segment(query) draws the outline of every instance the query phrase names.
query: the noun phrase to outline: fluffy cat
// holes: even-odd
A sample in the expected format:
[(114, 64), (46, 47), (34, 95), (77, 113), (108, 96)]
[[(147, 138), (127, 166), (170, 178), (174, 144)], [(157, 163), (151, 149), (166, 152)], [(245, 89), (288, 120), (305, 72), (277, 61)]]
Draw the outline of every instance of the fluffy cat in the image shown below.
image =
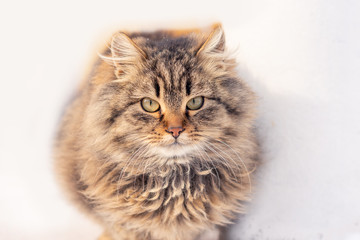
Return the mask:
[(199, 31), (169, 31), (126, 33), (120, 32), (114, 35), (110, 46), (102, 53), (93, 67), (87, 82), (83, 84), (64, 115), (55, 148), (55, 167), (62, 185), (72, 200), (104, 227), (105, 232), (99, 239), (118, 240), (153, 239), (164, 240), (189, 240), (201, 238), (207, 230), (214, 230), (231, 222), (238, 213), (244, 213), (244, 203), (248, 201), (251, 185), (250, 174), (256, 165), (257, 145), (253, 130), (255, 111), (255, 96), (245, 83), (239, 79), (235, 70), (236, 62), (226, 54), (224, 34), (221, 25), (215, 25), (209, 35)]

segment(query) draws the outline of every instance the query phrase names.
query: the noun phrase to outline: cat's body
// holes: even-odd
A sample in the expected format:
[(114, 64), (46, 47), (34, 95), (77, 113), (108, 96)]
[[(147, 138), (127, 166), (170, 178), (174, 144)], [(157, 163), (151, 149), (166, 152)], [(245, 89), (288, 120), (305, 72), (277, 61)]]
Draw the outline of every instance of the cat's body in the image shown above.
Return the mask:
[(198, 238), (206, 229), (213, 229), (230, 223), (236, 213), (243, 212), (243, 203), (249, 198), (250, 184), (250, 171), (254, 169), (257, 150), (253, 129), (254, 111), (254, 96), (245, 83), (239, 80), (234, 69), (234, 61), (224, 54), (224, 38), (222, 28), (217, 25), (207, 39), (199, 33), (177, 32), (137, 33), (129, 34), (120, 33), (114, 36), (110, 49), (105, 51), (95, 65), (87, 83), (81, 88), (65, 114), (55, 149), (56, 169), (63, 185), (72, 199), (104, 226), (106, 232), (101, 239), (123, 240), (128, 239), (190, 240)]

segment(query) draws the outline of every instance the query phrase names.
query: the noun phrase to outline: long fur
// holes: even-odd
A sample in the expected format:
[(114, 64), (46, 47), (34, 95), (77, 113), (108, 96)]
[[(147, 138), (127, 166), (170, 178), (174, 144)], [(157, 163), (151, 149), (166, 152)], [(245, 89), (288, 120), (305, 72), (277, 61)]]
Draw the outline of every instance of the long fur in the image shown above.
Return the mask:
[[(251, 189), (251, 172), (255, 169), (258, 150), (253, 130), (255, 111), (255, 96), (245, 83), (239, 79), (234, 69), (235, 61), (226, 55), (224, 32), (218, 24), (207, 38), (198, 32), (161, 31), (152, 33), (119, 33), (114, 35), (110, 49), (104, 50), (95, 64), (87, 84), (81, 89), (64, 116), (56, 143), (55, 152), (57, 175), (68, 195), (83, 210), (104, 226), (105, 232), (101, 239), (129, 239), (189, 240), (198, 238), (203, 232), (231, 223), (237, 213), (244, 213), (244, 203), (249, 200)], [(174, 145), (174, 139), (166, 130), (169, 122), (181, 119), (184, 129)], [(145, 97), (155, 99), (161, 106), (160, 111), (153, 113), (144, 112), (139, 102)], [(204, 106), (197, 111), (186, 110), (186, 102), (196, 96), (204, 96)]]

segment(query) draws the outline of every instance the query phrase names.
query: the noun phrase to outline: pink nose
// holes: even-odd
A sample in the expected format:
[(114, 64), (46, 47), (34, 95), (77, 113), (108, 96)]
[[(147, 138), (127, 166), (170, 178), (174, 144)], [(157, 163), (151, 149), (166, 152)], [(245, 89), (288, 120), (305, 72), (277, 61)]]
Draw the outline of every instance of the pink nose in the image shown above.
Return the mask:
[(179, 137), (180, 133), (184, 131), (185, 129), (181, 127), (170, 127), (166, 130), (169, 134), (170, 132), (175, 139)]

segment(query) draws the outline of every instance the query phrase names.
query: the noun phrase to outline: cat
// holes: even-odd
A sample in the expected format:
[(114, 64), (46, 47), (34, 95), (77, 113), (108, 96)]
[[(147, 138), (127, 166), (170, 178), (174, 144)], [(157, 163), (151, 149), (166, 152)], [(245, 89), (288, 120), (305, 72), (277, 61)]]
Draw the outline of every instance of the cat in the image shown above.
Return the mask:
[(64, 114), (55, 146), (55, 166), (58, 178), (69, 197), (84, 211), (104, 227), (104, 234), (98, 239), (107, 240), (133, 240), (137, 239), (184, 240), (200, 239), (208, 231), (217, 232), (220, 227), (231, 223), (238, 213), (243, 213), (251, 191), (251, 173), (257, 165), (258, 148), (254, 130), (256, 103), (255, 95), (245, 82), (238, 77), (235, 60), (226, 52), (224, 31), (218, 23), (207, 35), (205, 31), (197, 30), (115, 33), (110, 44), (99, 56), (88, 79), (81, 87)]

